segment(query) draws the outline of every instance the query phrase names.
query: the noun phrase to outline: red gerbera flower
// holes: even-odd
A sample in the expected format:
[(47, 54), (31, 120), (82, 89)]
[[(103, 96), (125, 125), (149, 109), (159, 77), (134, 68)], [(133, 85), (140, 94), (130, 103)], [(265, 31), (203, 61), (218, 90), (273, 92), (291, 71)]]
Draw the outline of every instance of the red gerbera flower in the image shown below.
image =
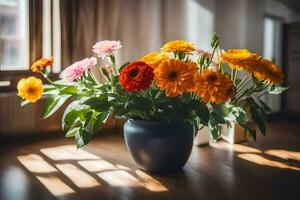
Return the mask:
[(153, 69), (150, 66), (143, 62), (137, 61), (139, 62), (134, 62), (126, 66), (121, 70), (119, 78), (119, 81), (122, 86), (126, 91), (131, 92), (147, 89), (150, 85), (154, 77)]

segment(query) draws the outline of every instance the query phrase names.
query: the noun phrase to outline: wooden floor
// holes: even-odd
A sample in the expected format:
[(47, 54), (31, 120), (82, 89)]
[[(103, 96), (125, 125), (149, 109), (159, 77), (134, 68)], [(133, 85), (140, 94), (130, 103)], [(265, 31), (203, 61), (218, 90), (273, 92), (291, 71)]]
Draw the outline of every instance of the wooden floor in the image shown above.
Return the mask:
[(36, 199), (40, 200), (57, 199), (87, 200), (92, 199), (136, 199), (140, 200), (153, 199), (202, 199), (206, 200), (215, 199), (241, 199), (245, 200), (272, 199), (300, 199), (300, 123), (274, 122), (269, 124), (268, 137), (259, 137), (256, 143), (250, 142), (232, 146), (221, 141), (213, 147), (194, 147), (189, 161), (181, 172), (166, 176), (159, 176), (148, 174), (138, 169), (126, 149), (122, 135), (107, 136), (95, 138), (90, 145), (77, 152), (71, 139), (58, 138), (28, 143), (17, 142), (12, 144), (5, 142), (0, 144), (0, 199), (7, 200), (27, 200)]

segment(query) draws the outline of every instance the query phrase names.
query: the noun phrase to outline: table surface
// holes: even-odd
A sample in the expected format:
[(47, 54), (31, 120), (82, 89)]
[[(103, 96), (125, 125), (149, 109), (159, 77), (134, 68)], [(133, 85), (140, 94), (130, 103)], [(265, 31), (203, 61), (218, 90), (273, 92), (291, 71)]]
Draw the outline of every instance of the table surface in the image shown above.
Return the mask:
[(273, 122), (268, 124), (268, 132), (266, 137), (259, 136), (257, 142), (248, 142), (240, 144), (231, 145), (225, 142), (221, 141), (213, 146), (194, 147), (191, 155), (183, 170), (177, 173), (164, 176), (153, 175), (139, 170), (127, 151), (122, 134), (117, 134), (94, 138), (91, 143), (77, 152), (72, 139), (58, 138), (28, 142), (0, 143), (0, 199), (6, 200), (57, 199), (82, 199), (86, 200), (93, 199), (193, 199), (252, 199), (300, 199), (298, 194), (300, 189), (300, 124), (288, 122)]

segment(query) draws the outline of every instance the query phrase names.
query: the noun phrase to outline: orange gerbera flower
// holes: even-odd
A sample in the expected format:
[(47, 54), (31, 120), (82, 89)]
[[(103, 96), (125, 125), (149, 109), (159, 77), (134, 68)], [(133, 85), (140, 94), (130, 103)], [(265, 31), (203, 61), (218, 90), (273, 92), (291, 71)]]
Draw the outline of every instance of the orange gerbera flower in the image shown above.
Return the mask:
[(260, 71), (254, 72), (254, 76), (259, 80), (264, 80), (269, 84), (280, 84), (283, 82), (284, 76), (281, 69), (276, 65), (270, 61), (265, 59), (259, 59), (261, 60), (257, 61), (257, 65), (260, 69)]
[(191, 54), (194, 50), (195, 52), (195, 48), (194, 44), (191, 43), (183, 40), (177, 40), (168, 42), (162, 47), (162, 51), (165, 52), (181, 52), (187, 54)]
[(209, 102), (218, 103), (222, 103), (226, 102), (229, 98), (233, 98), (234, 95), (235, 97), (235, 90), (233, 85), (228, 75), (224, 75), (224, 74), (218, 72), (214, 72), (207, 69), (206, 69), (204, 70), (203, 70), (202, 74), (196, 74), (195, 79), (195, 90), (194, 90), (202, 99), (205, 103)]
[(249, 52), (247, 49), (231, 49), (222, 54), (220, 58), (222, 62), (228, 63), (231, 68), (235, 68), (239, 70), (245, 69), (247, 71), (251, 73), (252, 73), (255, 71), (257, 71), (257, 65), (256, 63), (261, 57), (254, 53)]
[(151, 53), (150, 53), (141, 58), (140, 61), (144, 62), (153, 68), (154, 68), (160, 63), (164, 61), (169, 59), (169, 57), (165, 54), (162, 52), (153, 52)]
[(43, 85), (41, 79), (31, 76), (32, 77), (24, 78), (20, 79), (17, 85), (18, 93), (17, 95), (23, 99), (27, 100), (29, 102), (33, 103), (35, 102), (42, 97), (43, 91)]
[(31, 70), (34, 72), (40, 73), (46, 66), (51, 65), (52, 65), (53, 61), (53, 57), (49, 57), (51, 58), (42, 58), (34, 62), (31, 66)]
[(176, 97), (176, 96), (189, 91), (194, 87), (193, 76), (194, 78), (194, 73), (196, 73), (197, 67), (196, 63), (191, 62), (187, 63), (183, 61), (178, 60), (174, 59), (170, 59), (159, 64), (154, 70), (155, 76), (154, 78), (158, 87), (162, 90), (165, 90), (166, 96), (171, 97)]

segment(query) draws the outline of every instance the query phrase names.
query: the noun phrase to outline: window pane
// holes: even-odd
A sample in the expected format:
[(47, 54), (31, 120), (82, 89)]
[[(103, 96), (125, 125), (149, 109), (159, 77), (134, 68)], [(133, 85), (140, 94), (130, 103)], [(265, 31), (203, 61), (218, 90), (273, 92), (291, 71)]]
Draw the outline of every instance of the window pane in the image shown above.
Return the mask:
[(28, 69), (29, 63), (29, 43), (28, 37), (29, 33), (28, 12), (28, 0), (0, 0), (0, 70), (21, 70)]

